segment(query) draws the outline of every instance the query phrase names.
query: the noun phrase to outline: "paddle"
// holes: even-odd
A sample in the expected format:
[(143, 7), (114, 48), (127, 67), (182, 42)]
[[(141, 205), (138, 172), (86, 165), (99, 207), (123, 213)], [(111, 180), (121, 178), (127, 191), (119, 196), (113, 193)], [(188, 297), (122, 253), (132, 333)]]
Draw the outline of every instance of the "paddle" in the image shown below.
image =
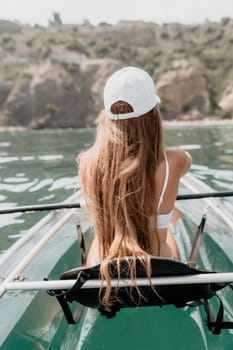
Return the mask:
[(189, 194), (179, 195), (177, 196), (177, 200), (183, 200), (194, 199), (198, 199), (214, 197), (229, 197), (233, 196), (233, 191), (224, 191), (220, 192), (211, 192), (201, 193)]
[[(4, 208), (0, 209), (0, 214), (6, 214), (22, 212), (48, 211), (51, 210), (67, 209), (76, 208), (81, 208), (81, 204), (76, 202), (71, 202), (73, 203), (57, 203), (41, 205), (35, 205), (21, 206), (8, 208)], [(178, 195), (176, 200), (184, 200), (197, 199), (213, 197), (233, 197), (233, 191), (224, 191), (222, 192), (209, 192), (205, 193), (189, 194)]]
[(72, 203), (57, 203), (41, 205), (35, 205), (21, 206), (9, 208), (6, 208), (0, 209), (0, 214), (5, 214), (23, 212), (28, 212), (43, 211), (56, 210), (63, 209), (80, 208), (82, 204), (74, 202)]

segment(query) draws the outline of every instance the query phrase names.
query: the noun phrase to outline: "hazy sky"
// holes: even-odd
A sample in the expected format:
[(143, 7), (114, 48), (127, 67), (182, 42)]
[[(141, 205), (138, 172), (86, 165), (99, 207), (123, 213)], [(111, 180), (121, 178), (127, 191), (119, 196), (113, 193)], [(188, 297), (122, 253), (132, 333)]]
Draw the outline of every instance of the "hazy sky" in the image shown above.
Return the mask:
[(115, 23), (122, 19), (152, 21), (160, 23), (167, 22), (199, 23), (208, 19), (217, 21), (226, 16), (233, 18), (233, 0), (36, 0), (0, 0), (0, 19), (18, 20), (25, 23), (47, 25), (52, 16), (52, 12), (59, 12), (64, 23), (81, 23), (84, 19), (88, 19), (91, 23), (95, 24), (101, 22)]

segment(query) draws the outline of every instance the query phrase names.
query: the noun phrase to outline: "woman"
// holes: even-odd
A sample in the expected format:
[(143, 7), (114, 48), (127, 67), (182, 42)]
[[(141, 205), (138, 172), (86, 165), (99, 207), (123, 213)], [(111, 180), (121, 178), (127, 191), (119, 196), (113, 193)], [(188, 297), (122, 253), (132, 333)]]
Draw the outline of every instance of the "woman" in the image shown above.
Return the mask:
[[(189, 154), (181, 150), (175, 149), (164, 150), (163, 134), (159, 109), (160, 98), (155, 92), (154, 84), (151, 77), (143, 70), (135, 67), (126, 67), (114, 73), (108, 80), (104, 89), (104, 102), (105, 110), (98, 123), (96, 142), (92, 147), (78, 156), (79, 174), (94, 230), (94, 239), (87, 260), (87, 265), (91, 266), (100, 263), (102, 278), (106, 279), (108, 287), (102, 301), (105, 306), (109, 304), (111, 280), (108, 269), (109, 262), (113, 260), (128, 257), (139, 258), (145, 266), (148, 278), (150, 275), (150, 256), (153, 255), (162, 257), (180, 259), (179, 253), (174, 239), (168, 228), (178, 190), (180, 177), (187, 172), (191, 164), (191, 158)], [(135, 263), (129, 266), (131, 277), (135, 276)]]

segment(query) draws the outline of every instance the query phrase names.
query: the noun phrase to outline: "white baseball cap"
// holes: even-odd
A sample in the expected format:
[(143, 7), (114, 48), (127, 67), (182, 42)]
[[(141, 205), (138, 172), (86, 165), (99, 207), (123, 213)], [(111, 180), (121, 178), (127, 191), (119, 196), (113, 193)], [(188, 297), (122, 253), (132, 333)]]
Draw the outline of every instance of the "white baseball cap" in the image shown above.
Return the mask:
[[(107, 81), (104, 88), (104, 101), (105, 111), (108, 117), (113, 120), (135, 118), (133, 117), (138, 117), (148, 112), (154, 108), (161, 101), (158, 95), (156, 95), (154, 83), (150, 75), (145, 71), (139, 68), (130, 66), (129, 67), (125, 67), (113, 73)], [(128, 103), (132, 106), (133, 110), (132, 112), (124, 114), (113, 114), (111, 111), (111, 106), (118, 101), (123, 101)]]

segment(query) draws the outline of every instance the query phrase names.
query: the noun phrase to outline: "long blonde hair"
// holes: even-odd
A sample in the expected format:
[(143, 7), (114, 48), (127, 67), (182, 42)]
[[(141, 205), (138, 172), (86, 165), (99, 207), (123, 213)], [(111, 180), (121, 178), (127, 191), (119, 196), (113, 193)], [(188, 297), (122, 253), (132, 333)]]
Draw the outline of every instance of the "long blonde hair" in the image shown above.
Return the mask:
[[(135, 266), (135, 259), (139, 258), (144, 265), (149, 279), (151, 274), (150, 265), (150, 256), (156, 247), (159, 256), (159, 239), (155, 229), (150, 222), (150, 217), (156, 213), (156, 187), (155, 176), (156, 170), (163, 158), (163, 137), (160, 113), (157, 107), (149, 112), (137, 118), (113, 121), (103, 114), (99, 119), (98, 123), (96, 140), (92, 147), (78, 155), (79, 174), (88, 207), (93, 223), (94, 232), (98, 242), (102, 279), (106, 280), (107, 286), (101, 302), (106, 306), (111, 306), (111, 278), (109, 270), (109, 264), (113, 259), (117, 259), (117, 264), (119, 268), (119, 259), (133, 257), (134, 263), (129, 266), (130, 275), (134, 283), (136, 275)], [(121, 100), (112, 106), (112, 113), (128, 113), (131, 106)], [(118, 278), (120, 273), (118, 267)]]

